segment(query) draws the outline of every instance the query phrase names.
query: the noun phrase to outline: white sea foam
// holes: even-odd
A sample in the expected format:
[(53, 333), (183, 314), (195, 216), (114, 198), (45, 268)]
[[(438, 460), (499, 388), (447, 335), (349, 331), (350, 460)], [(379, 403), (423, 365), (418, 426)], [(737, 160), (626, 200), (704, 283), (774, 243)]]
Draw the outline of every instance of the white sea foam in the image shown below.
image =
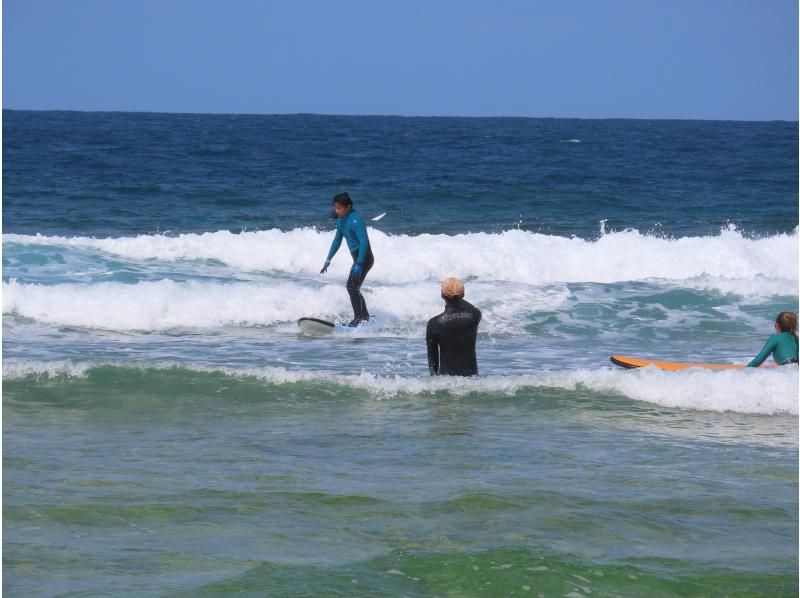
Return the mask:
[[(642, 234), (634, 230), (605, 233), (595, 240), (568, 238), (514, 230), (494, 234), (478, 233), (451, 235), (388, 235), (376, 229), (369, 229), (377, 264), (370, 274), (370, 281), (392, 284), (437, 280), (449, 275), (485, 281), (506, 281), (527, 284), (546, 284), (560, 282), (590, 282), (607, 283), (661, 279), (671, 281), (693, 281), (694, 285), (736, 293), (775, 294), (796, 291), (798, 284), (798, 231), (756, 239), (747, 238), (732, 226), (713, 236), (670, 239)], [(8, 234), (3, 236), (4, 243), (58, 246), (93, 250), (135, 262), (210, 260), (244, 271), (259, 272), (281, 272), (296, 275), (317, 276), (332, 239), (332, 232), (305, 228), (287, 231), (271, 230), (235, 234), (227, 231), (172, 236), (156, 235), (99, 239), (88, 237), (55, 237)], [(332, 264), (329, 276), (345, 276), (351, 262), (344, 247)]]
[[(516, 230), (496, 234), (430, 235), (387, 235), (372, 229), (371, 234), (378, 260), (363, 291), (370, 308), (387, 323), (401, 321), (416, 326), (441, 310), (437, 280), (454, 273), (467, 279), (467, 299), (482, 307), (484, 318), (481, 331), (491, 333), (522, 333), (519, 323), (533, 313), (558, 312), (583, 303), (603, 305), (620, 298), (620, 293), (652, 293), (653, 287), (694, 289), (744, 297), (749, 305), (778, 296), (797, 296), (797, 232), (750, 240), (731, 227), (716, 236), (663, 239), (631, 231), (604, 233), (595, 241), (537, 234)], [(349, 317), (350, 303), (342, 287), (350, 261), (348, 255), (339, 255), (327, 275), (319, 275), (320, 260), (325, 256), (333, 233), (309, 229), (275, 230), (236, 234), (225, 231), (177, 236), (151, 235), (118, 238), (62, 237), (4, 235), (4, 242), (24, 245), (10, 251), (35, 251), (37, 246), (62, 247), (68, 264), (70, 257), (80, 254), (80, 271), (71, 277), (68, 266), (57, 278), (60, 284), (39, 284), (13, 278), (3, 283), (3, 312), (47, 324), (124, 331), (146, 331), (233, 326), (268, 326), (310, 315), (334, 320)], [(707, 316), (678, 307), (670, 309), (650, 303), (648, 309), (659, 309), (658, 318), (648, 323), (653, 327), (688, 327)], [(109, 254), (116, 261), (129, 261), (140, 282), (114, 282), (113, 271), (104, 277), (112, 281), (90, 282), (101, 274), (97, 268)], [(38, 280), (50, 280), (54, 265), (50, 261), (38, 271), (37, 260), (30, 260), (21, 276), (38, 275)], [(639, 305), (612, 305), (620, 318), (641, 319)], [(620, 283), (626, 281), (644, 283), (614, 290), (577, 286), (581, 283)], [(98, 252), (90, 277), (85, 272), (86, 253)], [(725, 299), (719, 312), (736, 315), (737, 306)], [(598, 328), (605, 323), (583, 318), (579, 325)], [(760, 319), (753, 326), (764, 327)]]
[(47, 362), (20, 360), (2, 360), (3, 380), (12, 380), (21, 379), (30, 376), (40, 376), (57, 377), (61, 376), (73, 378), (85, 378), (92, 369), (99, 364), (91, 362), (74, 362), (70, 360), (51, 361)]
[(764, 301), (776, 296), (798, 296), (798, 278), (791, 278), (791, 272), (787, 272), (785, 277), (768, 278), (761, 273), (751, 278), (732, 278), (725, 276), (716, 276), (704, 275), (680, 281), (670, 281), (673, 286), (704, 291), (715, 291), (722, 294), (729, 294), (745, 297), (752, 302)]
[[(228, 326), (264, 326), (293, 321), (304, 316), (313, 315), (333, 320), (349, 316), (351, 309), (348, 296), (340, 281), (312, 285), (295, 282), (227, 283), (200, 281), (145, 281), (133, 284), (106, 282), (92, 284), (70, 283), (53, 285), (27, 284), (13, 279), (3, 283), (3, 314), (12, 314), (46, 324), (123, 331), (152, 331), (182, 328), (212, 328)], [(496, 286), (491, 283), (476, 283), (470, 287), (470, 298), (483, 307), (485, 315), (484, 332), (508, 331), (517, 316), (535, 310), (557, 309), (571, 296), (564, 284), (538, 288), (510, 285), (498, 299)], [(399, 320), (406, 323), (423, 322), (443, 309), (436, 283), (415, 284), (372, 287), (363, 291), (374, 312), (388, 327)]]
[(678, 372), (665, 372), (652, 367), (630, 371), (605, 370), (598, 372), (582, 372), (576, 375), (583, 379), (577, 382), (592, 390), (599, 391), (617, 392), (630, 398), (663, 406), (685, 409), (759, 414), (798, 413), (798, 368), (794, 366), (771, 368), (714, 371), (695, 368)]
[(369, 392), (378, 400), (400, 396), (445, 393), (454, 397), (465, 397), (476, 393), (515, 396), (528, 389), (551, 388), (573, 391), (584, 389), (596, 392), (617, 394), (635, 400), (670, 408), (698, 411), (730, 412), (767, 415), (798, 414), (798, 369), (793, 367), (716, 371), (695, 368), (678, 372), (664, 372), (651, 367), (635, 370), (602, 369), (596, 370), (571, 370), (508, 376), (487, 376), (476, 378), (379, 376), (367, 372), (357, 375), (342, 375), (331, 372), (295, 371), (277, 367), (238, 368), (172, 363), (154, 363), (140, 364), (104, 362), (82, 363), (68, 361), (42, 362), (20, 360), (3, 362), (3, 380), (13, 380), (40, 375), (85, 378), (94, 367), (105, 365), (128, 368), (151, 369), (169, 369), (180, 368), (203, 373), (217, 372), (236, 378), (255, 378), (268, 384), (281, 385), (309, 382), (342, 386)]
[(38, 284), (24, 284), (12, 280), (3, 284), (3, 313), (16, 315), (48, 324), (126, 331), (148, 331), (181, 328), (210, 328), (214, 327), (268, 325), (283, 321), (290, 321), (311, 313), (330, 316), (349, 307), (346, 293), (338, 286), (311, 287), (292, 283), (275, 284), (215, 283), (195, 281), (181, 282), (166, 280), (130, 284), (114, 283), (42, 285)]

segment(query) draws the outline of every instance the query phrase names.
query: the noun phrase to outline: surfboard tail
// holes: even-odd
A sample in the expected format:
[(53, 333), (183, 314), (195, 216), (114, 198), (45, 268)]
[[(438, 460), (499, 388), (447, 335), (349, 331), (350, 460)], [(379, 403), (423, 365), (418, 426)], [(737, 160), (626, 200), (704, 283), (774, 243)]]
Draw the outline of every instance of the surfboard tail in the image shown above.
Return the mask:
[(635, 363), (632, 358), (625, 357), (616, 355), (610, 355), (610, 361), (616, 365), (622, 367), (626, 369), (635, 369), (642, 366), (642, 365)]
[(304, 317), (297, 320), (297, 322), (299, 327), (304, 334), (315, 335), (330, 334), (337, 328), (335, 323), (312, 317)]

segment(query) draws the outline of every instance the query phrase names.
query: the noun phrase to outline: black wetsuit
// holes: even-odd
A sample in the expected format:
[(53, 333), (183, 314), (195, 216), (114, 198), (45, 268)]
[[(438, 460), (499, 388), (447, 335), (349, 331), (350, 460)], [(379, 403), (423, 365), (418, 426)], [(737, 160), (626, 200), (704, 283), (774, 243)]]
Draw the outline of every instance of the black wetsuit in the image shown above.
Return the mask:
[(428, 363), (431, 375), (447, 375), (470, 376), (478, 374), (477, 362), (475, 348), (478, 325), (481, 319), (480, 310), (461, 298), (459, 301), (447, 302), (443, 313), (429, 320), (426, 332)]
[[(364, 298), (360, 291), (361, 286), (366, 276), (374, 264), (374, 258), (370, 246), (368, 245), (364, 262), (362, 266), (360, 277), (355, 275), (351, 267), (346, 286), (351, 302), (354, 314), (354, 320), (349, 324), (355, 326), (362, 321), (366, 321), (370, 319), (370, 315)], [(359, 253), (355, 251), (351, 254), (355, 264)]]

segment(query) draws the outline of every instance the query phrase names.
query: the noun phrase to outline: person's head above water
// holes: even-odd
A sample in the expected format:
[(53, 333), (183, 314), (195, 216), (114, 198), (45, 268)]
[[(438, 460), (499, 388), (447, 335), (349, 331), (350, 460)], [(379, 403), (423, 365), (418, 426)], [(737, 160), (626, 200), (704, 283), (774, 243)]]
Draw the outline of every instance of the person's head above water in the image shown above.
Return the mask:
[(352, 209), (353, 204), (352, 200), (347, 192), (343, 192), (334, 196), (332, 200), (333, 211), (332, 212), (332, 217), (339, 218), (346, 216)]
[(465, 293), (463, 281), (455, 277), (449, 277), (441, 282), (441, 295), (444, 300), (449, 301), (457, 301), (463, 298)]
[(797, 335), (797, 313), (785, 311), (784, 312), (780, 312), (776, 318), (775, 325), (776, 331), (781, 332), (787, 332), (796, 337)]

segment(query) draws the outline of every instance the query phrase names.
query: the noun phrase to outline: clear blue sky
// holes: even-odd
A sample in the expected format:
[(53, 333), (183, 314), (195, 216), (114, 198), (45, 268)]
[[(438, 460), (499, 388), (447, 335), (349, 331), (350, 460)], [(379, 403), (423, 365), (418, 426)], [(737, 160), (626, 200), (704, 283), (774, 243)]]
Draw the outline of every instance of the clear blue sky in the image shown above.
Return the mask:
[(798, 120), (798, 0), (176, 0), (3, 0), (3, 104), (4, 108), (233, 113), (295, 113), (571, 117), (689, 118), (693, 119)]

